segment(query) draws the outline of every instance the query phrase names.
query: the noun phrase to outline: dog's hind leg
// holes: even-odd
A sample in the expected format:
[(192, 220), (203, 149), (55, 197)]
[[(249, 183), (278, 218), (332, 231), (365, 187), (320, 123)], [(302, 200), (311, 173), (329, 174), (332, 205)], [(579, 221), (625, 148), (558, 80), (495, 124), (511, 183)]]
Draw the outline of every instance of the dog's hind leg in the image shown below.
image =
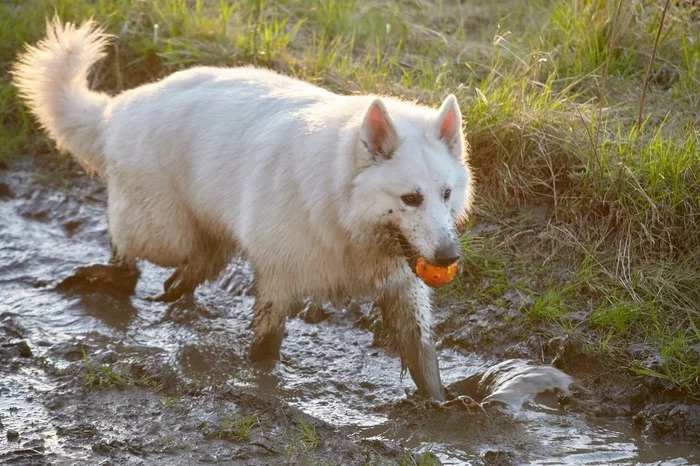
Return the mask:
[(235, 244), (222, 235), (214, 235), (203, 229), (199, 229), (197, 244), (192, 254), (192, 259), (176, 269), (164, 283), (164, 292), (153, 300), (164, 302), (173, 302), (183, 296), (192, 296), (196, 288), (206, 280), (215, 278), (226, 266), (235, 252)]
[(180, 277), (182, 274), (182, 270), (181, 268), (177, 268), (164, 283), (163, 285), (164, 293), (166, 293)]
[(177, 268), (164, 283), (164, 292), (153, 299), (154, 301), (165, 302), (173, 302), (184, 296), (188, 297), (192, 297), (197, 287), (206, 280), (215, 276), (224, 268), (222, 267), (216, 271), (212, 271), (207, 267), (202, 267), (200, 260), (194, 263), (189, 263)]
[[(208, 279), (213, 278), (226, 266), (225, 262), (218, 257), (218, 261), (223, 263), (214, 267), (212, 266), (213, 262), (207, 260), (203, 261), (200, 257), (196, 262), (189, 263), (177, 268), (164, 283), (164, 292), (153, 300), (163, 302), (173, 302), (184, 296), (191, 297), (198, 286)], [(210, 260), (215, 260), (211, 256)]]
[(403, 370), (408, 369), (415, 384), (419, 394), (440, 401), (445, 401), (445, 393), (441, 380), (436, 352), (431, 327), (431, 308), (429, 291), (426, 286), (412, 278), (403, 286), (386, 291), (380, 298), (377, 303), (381, 310), (383, 322), (399, 353)]
[(184, 296), (192, 296), (197, 286), (203, 282), (206, 277), (201, 274), (198, 276), (189, 271), (187, 265), (176, 269), (164, 283), (164, 292), (152, 299), (155, 301), (164, 302), (173, 302)]

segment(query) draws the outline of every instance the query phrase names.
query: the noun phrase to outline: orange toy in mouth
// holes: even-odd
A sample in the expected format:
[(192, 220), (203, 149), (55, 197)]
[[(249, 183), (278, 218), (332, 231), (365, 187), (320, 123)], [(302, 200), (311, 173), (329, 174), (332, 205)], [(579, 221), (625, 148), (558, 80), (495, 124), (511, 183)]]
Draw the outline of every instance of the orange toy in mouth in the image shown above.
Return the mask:
[(416, 274), (428, 285), (435, 288), (438, 288), (450, 282), (456, 274), (457, 268), (457, 264), (456, 262), (446, 267), (439, 267), (429, 263), (424, 257), (419, 257), (416, 263)]

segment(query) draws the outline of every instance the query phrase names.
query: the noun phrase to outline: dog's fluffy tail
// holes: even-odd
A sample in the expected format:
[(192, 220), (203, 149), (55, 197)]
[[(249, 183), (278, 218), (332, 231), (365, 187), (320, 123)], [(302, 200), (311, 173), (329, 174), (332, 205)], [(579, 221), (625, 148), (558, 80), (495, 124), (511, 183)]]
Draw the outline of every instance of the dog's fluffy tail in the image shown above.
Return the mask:
[(110, 99), (107, 95), (91, 91), (88, 86), (87, 77), (92, 65), (106, 55), (105, 49), (108, 44), (108, 37), (94, 21), (87, 21), (79, 27), (69, 23), (63, 24), (56, 18), (47, 24), (47, 36), (34, 46), (28, 46), (12, 69), (13, 81), (29, 108), (59, 147), (72, 153), (87, 170), (102, 174), (104, 162), (102, 129), (105, 109)]

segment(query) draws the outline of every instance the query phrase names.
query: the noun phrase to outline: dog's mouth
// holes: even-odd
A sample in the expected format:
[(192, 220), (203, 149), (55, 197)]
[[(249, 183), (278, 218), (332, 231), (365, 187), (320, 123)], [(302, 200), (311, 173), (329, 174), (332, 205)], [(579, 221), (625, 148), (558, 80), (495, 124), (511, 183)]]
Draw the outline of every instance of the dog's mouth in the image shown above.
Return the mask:
[(407, 262), (412, 272), (426, 284), (434, 288), (439, 288), (450, 282), (455, 276), (457, 269), (457, 262), (446, 266), (439, 266), (432, 264), (419, 254), (417, 250), (398, 229), (393, 229), (392, 233), (399, 246), (401, 251)]
[(383, 232), (388, 232), (391, 239), (392, 246), (388, 247), (398, 256), (403, 256), (413, 274), (415, 275), (428, 285), (434, 288), (438, 288), (450, 282), (455, 275), (457, 270), (457, 264), (456, 262), (447, 266), (441, 266), (433, 264), (420, 254), (419, 250), (410, 242), (396, 225), (390, 224), (384, 226)]

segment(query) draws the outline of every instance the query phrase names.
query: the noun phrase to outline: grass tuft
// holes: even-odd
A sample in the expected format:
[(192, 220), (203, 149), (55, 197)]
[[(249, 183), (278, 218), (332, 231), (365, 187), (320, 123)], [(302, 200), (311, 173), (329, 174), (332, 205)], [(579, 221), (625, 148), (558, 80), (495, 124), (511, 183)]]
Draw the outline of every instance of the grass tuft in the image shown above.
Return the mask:
[(106, 365), (101, 365), (96, 369), (94, 368), (88, 358), (84, 348), (81, 349), (87, 373), (83, 376), (88, 387), (105, 387), (122, 389), (128, 385), (130, 381), (128, 375), (119, 372)]
[(431, 448), (429, 447), (422, 452), (418, 461), (411, 455), (405, 455), (400, 458), (399, 463), (400, 466), (433, 466), (439, 464), (431, 453)]
[(220, 421), (215, 426), (211, 426), (205, 421), (199, 424), (198, 429), (208, 438), (216, 438), (234, 441), (244, 441), (249, 440), (251, 435), (256, 431), (260, 429), (260, 423), (256, 414), (243, 415), (236, 413), (231, 413), (222, 417)]
[(312, 452), (320, 446), (320, 438), (317, 433), (314, 425), (306, 423), (300, 415), (297, 418), (298, 427), (294, 428), (294, 437), (292, 441), (288, 446), (286, 456), (288, 461), (290, 459), (297, 448), (300, 448), (302, 453), (305, 454)]
[(314, 450), (318, 448), (320, 444), (320, 439), (316, 431), (315, 426), (308, 424), (300, 417), (297, 418), (299, 426), (297, 432), (298, 436), (298, 440), (300, 444), (305, 452), (309, 452)]
[(156, 393), (162, 391), (164, 386), (163, 380), (152, 376), (142, 371), (129, 371), (117, 370), (107, 365), (103, 364), (94, 368), (88, 357), (84, 347), (80, 347), (85, 367), (84, 379), (87, 386), (91, 388), (112, 388), (123, 389), (131, 385), (148, 389)]

